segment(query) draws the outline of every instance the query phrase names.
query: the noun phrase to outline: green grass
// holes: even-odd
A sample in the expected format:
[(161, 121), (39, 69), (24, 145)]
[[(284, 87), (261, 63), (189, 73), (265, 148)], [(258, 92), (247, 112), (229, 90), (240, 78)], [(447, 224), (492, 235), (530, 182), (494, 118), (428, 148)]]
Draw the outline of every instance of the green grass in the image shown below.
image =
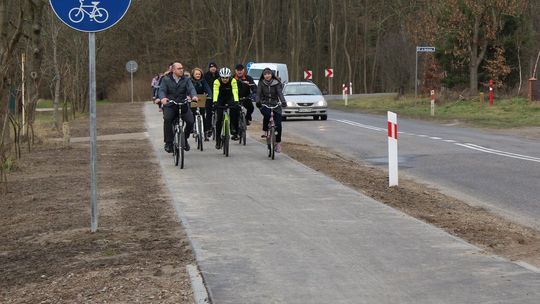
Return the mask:
[(398, 100), (393, 97), (383, 96), (385, 97), (368, 97), (348, 101), (348, 107), (345, 107), (343, 101), (339, 101), (329, 102), (329, 107), (336, 109), (348, 111), (359, 111), (369, 113), (384, 114), (388, 111), (396, 112), (399, 116), (411, 118), (429, 120), (449, 121), (458, 120), (474, 126), (496, 128), (506, 128), (532, 126), (540, 126), (540, 103), (529, 103), (527, 99), (518, 97), (507, 99), (495, 100), (493, 107), (486, 104), (482, 105), (478, 99), (455, 101), (436, 105), (435, 116), (430, 117), (430, 103), (429, 99), (419, 99), (417, 100), (413, 97), (406, 97)]

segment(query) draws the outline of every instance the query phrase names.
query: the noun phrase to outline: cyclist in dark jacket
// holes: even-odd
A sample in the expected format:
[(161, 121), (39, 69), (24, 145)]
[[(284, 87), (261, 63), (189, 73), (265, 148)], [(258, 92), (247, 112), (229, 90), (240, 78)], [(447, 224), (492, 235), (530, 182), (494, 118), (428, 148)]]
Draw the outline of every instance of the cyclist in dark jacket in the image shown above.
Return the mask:
[[(191, 73), (192, 77), (191, 80), (196, 91), (198, 95), (206, 94), (208, 100), (212, 98), (212, 91), (210, 87), (206, 81), (203, 77), (203, 73), (202, 69), (198, 68), (194, 68)], [(206, 113), (205, 107), (199, 107), (200, 113), (203, 119), (204, 129), (208, 131), (207, 126), (211, 124), (211, 113), (210, 116), (210, 123), (207, 122)], [(208, 132), (205, 132), (205, 141), (208, 141)]]
[[(174, 104), (169, 103), (169, 100), (174, 100), (180, 102), (188, 97), (195, 101), (198, 100), (195, 89), (190, 79), (184, 76), (183, 65), (176, 61), (172, 66), (172, 72), (169, 76), (164, 76), (159, 91), (159, 97), (163, 106), (164, 128), (164, 133), (165, 151), (171, 154), (174, 135), (173, 132), (173, 123), (175, 119), (178, 119), (179, 106)], [(188, 104), (181, 106), (182, 119), (185, 121), (185, 139), (186, 137), (185, 150), (188, 151), (190, 150), (188, 139), (193, 129), (194, 119), (193, 114)]]
[[(208, 85), (212, 87), (215, 80), (219, 78), (218, 67), (216, 63), (214, 62), (210, 62), (208, 66), (208, 71), (204, 74), (204, 78), (208, 84)], [(207, 133), (207, 136), (210, 136), (212, 131), (212, 115), (214, 110), (213, 107), (213, 102), (211, 97), (207, 99), (205, 112), (206, 110), (206, 120), (205, 129)]]
[(252, 114), (254, 110), (252, 95), (256, 94), (257, 86), (251, 76), (246, 75), (245, 68), (242, 64), (237, 64), (235, 70), (236, 70), (235, 77), (233, 77), (237, 80), (239, 91), (239, 97), (242, 104), (246, 109), (246, 124), (249, 125), (252, 119)]
[[(263, 120), (263, 137), (266, 137), (266, 133), (268, 130), (268, 125), (270, 120), (271, 112), (274, 111), (274, 121), (276, 128), (276, 143), (275, 152), (280, 153), (281, 149), (282, 121), (282, 108), (287, 106), (285, 99), (282, 92), (283, 88), (282, 84), (270, 68), (265, 68), (262, 73), (258, 86), (256, 98), (256, 104), (264, 117)], [(272, 110), (262, 105), (267, 105), (271, 107), (276, 106), (278, 107)]]

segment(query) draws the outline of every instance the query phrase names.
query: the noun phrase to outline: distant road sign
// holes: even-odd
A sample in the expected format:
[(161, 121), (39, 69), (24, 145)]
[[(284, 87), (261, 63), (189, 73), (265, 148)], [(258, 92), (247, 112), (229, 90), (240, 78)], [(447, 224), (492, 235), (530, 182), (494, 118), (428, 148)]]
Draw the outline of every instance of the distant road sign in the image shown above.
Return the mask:
[(138, 63), (132, 60), (128, 62), (127, 61), (126, 68), (127, 72), (132, 73), (136, 72), (138, 69)]
[(249, 71), (251, 67), (254, 62), (248, 62), (246, 65), (246, 69), (249, 73)]
[(103, 0), (99, 1), (83, 0), (50, 0), (50, 5), (57, 16), (63, 23), (76, 30), (86, 32), (97, 32), (105, 30), (113, 26), (122, 19), (131, 4), (131, 0)]
[(434, 47), (418, 47), (417, 45), (416, 51), (419, 52), (435, 52), (436, 50), (436, 48)]
[(326, 69), (325, 70), (325, 77), (328, 78), (333, 78), (334, 76), (333, 68), (328, 68)]
[(304, 70), (304, 79), (307, 80), (311, 80), (312, 78), (312, 71), (310, 70)]

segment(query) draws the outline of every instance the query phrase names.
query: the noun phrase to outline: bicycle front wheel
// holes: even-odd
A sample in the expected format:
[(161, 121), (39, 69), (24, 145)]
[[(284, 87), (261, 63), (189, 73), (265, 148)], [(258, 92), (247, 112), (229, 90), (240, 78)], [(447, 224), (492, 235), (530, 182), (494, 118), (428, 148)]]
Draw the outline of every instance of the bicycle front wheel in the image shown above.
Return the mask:
[(275, 156), (276, 137), (275, 132), (275, 128), (273, 125), (270, 129), (270, 134), (271, 138), (270, 143), (271, 141), (271, 150), (270, 148), (271, 159), (274, 160)]
[(173, 145), (173, 153), (174, 165), (177, 166), (178, 166), (179, 160), (179, 140), (179, 134), (177, 131), (175, 134)]
[(103, 8), (98, 8), (96, 11), (94, 16), (94, 20), (98, 23), (103, 23), (107, 21), (109, 17), (109, 15), (108, 11)]
[(183, 169), (184, 167), (184, 161), (185, 143), (185, 134), (184, 132), (180, 132), (179, 142), (180, 158), (180, 169)]
[(229, 155), (229, 147), (230, 137), (229, 135), (225, 135), (223, 139), (223, 152), (226, 157), (230, 156)]
[(204, 133), (203, 121), (201, 116), (198, 116), (197, 119), (197, 132), (198, 148), (201, 152), (204, 149), (203, 144), (205, 136)]

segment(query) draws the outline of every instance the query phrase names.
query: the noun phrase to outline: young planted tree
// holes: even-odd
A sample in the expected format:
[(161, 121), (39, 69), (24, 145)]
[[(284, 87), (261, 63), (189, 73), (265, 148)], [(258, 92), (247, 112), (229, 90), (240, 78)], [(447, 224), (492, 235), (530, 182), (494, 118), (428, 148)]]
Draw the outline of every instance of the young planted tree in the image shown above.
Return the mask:
[(488, 48), (491, 44), (496, 43), (499, 36), (505, 24), (504, 16), (517, 16), (521, 15), (528, 2), (527, 0), (494, 0), (488, 1), (466, 0), (449, 0), (441, 3), (445, 8), (441, 11), (445, 14), (442, 19), (442, 27), (446, 35), (441, 35), (449, 37), (454, 40), (454, 48), (452, 52), (455, 57), (459, 59), (459, 64), (468, 65), (469, 75), (469, 89), (472, 95), (478, 91), (478, 74), (479, 68), (485, 59)]

